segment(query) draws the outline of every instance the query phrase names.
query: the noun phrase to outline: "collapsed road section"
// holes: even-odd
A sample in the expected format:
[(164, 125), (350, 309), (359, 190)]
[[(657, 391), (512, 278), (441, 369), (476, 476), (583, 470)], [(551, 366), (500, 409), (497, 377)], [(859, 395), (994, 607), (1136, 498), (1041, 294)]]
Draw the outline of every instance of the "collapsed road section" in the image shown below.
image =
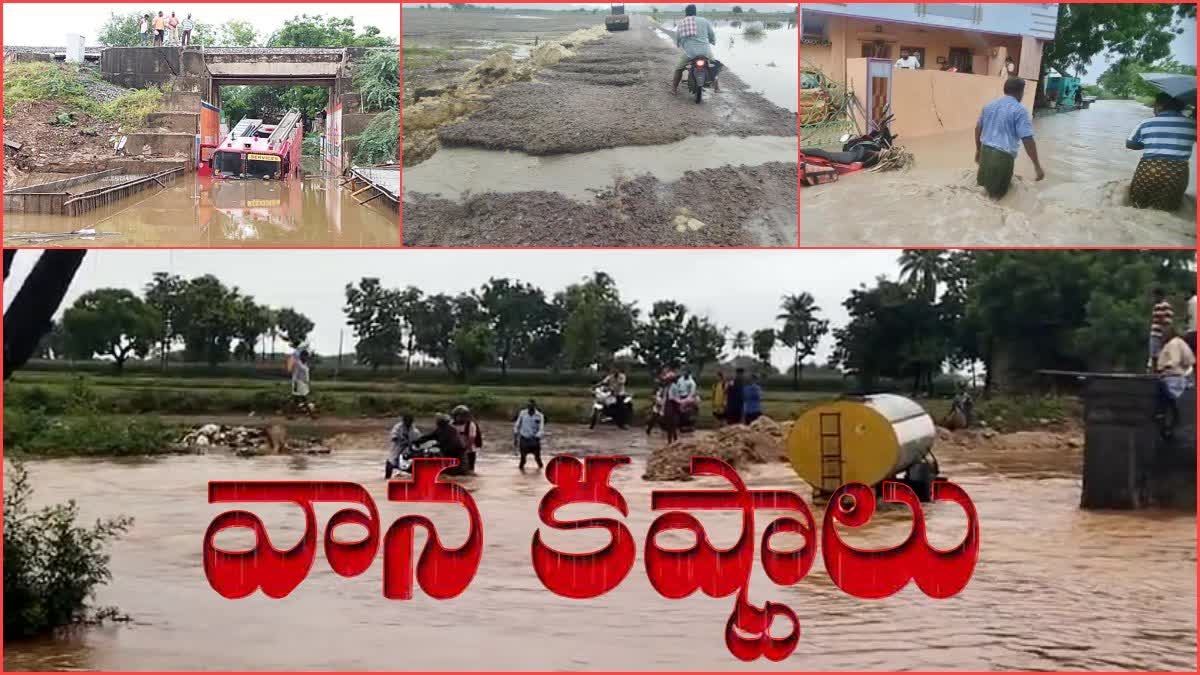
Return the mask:
[[(600, 15), (594, 25), (524, 50), (497, 51), (449, 82), (430, 82), (428, 64), (422, 62), (411, 75), (422, 84), (405, 92), (404, 125), (403, 243), (407, 246), (795, 246), (797, 241), (797, 129), (795, 112), (774, 104), (739, 76), (739, 68), (727, 67), (719, 79), (719, 88), (697, 105), (683, 86), (672, 96), (670, 78), (681, 53), (670, 34), (672, 22), (634, 14), (628, 30), (608, 32)], [(719, 32), (717, 59), (741, 37), (740, 28), (725, 26)], [(795, 30), (791, 31), (792, 46), (780, 45), (770, 62), (795, 63)], [(407, 47), (411, 24), (419, 31), (422, 21), (412, 21), (406, 8), (404, 29)], [(487, 12), (474, 12), (460, 21), (487, 22)]]

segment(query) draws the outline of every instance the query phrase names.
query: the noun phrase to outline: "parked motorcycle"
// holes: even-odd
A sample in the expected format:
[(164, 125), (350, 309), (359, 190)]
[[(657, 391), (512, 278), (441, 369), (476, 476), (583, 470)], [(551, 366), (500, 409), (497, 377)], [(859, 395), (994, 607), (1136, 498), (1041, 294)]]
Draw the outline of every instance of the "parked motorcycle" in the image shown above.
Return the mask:
[(622, 429), (626, 429), (633, 416), (633, 405), (632, 396), (628, 393), (618, 396), (607, 387), (602, 385), (595, 387), (593, 391), (594, 399), (590, 421), (589, 428), (594, 429), (599, 423), (612, 422)]
[(848, 164), (861, 163), (865, 169), (875, 165), (881, 153), (891, 148), (899, 136), (891, 133), (890, 126), (894, 118), (889, 105), (884, 108), (882, 120), (871, 124), (872, 128), (867, 134), (854, 137), (845, 133), (839, 140), (843, 143), (842, 152), (831, 152), (816, 148), (805, 148), (800, 151), (806, 156), (820, 158), (839, 164)]
[(722, 66), (719, 61), (700, 56), (690, 59), (687, 68), (687, 81), (689, 93), (693, 95), (697, 104), (701, 103), (703, 90), (706, 86), (711, 88)]

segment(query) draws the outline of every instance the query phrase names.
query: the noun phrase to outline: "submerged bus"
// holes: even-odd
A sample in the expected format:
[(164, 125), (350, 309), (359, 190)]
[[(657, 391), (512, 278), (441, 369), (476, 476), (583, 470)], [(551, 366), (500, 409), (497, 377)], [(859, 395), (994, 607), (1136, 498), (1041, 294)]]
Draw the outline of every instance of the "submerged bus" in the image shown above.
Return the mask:
[(217, 178), (243, 178), (284, 179), (299, 175), (301, 170), (303, 127), (302, 119), (299, 111), (289, 111), (278, 124), (269, 125), (258, 119), (242, 119), (212, 152), (210, 161), (212, 177)]

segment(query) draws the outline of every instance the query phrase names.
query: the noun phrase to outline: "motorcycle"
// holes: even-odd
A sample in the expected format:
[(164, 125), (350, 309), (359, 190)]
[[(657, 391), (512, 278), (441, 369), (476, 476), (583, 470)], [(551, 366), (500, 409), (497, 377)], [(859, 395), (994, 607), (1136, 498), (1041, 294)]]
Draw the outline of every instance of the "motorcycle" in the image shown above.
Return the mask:
[(872, 128), (867, 134), (855, 137), (845, 133), (839, 140), (843, 143), (842, 152), (831, 152), (816, 148), (805, 148), (800, 151), (806, 156), (820, 158), (839, 164), (848, 164), (861, 163), (865, 169), (874, 166), (883, 152), (891, 148), (899, 136), (891, 132), (890, 127), (894, 117), (889, 104), (884, 108), (882, 120), (872, 123)]
[(689, 94), (693, 94), (697, 104), (701, 103), (703, 88), (712, 86), (722, 66), (718, 61), (699, 56), (691, 59), (687, 67), (687, 82)]
[(618, 396), (605, 386), (601, 385), (595, 387), (593, 391), (594, 399), (590, 421), (589, 428), (594, 429), (599, 423), (612, 422), (622, 429), (626, 429), (633, 416), (633, 407), (632, 396), (627, 393)]

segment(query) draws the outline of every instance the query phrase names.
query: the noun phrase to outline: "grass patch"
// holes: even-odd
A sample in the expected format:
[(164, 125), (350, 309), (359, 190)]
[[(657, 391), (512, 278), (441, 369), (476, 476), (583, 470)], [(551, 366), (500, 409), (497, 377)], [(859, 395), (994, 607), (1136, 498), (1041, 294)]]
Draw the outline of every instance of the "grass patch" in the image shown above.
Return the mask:
[(15, 454), (45, 456), (140, 456), (166, 453), (168, 444), (178, 435), (178, 430), (152, 417), (138, 417), (122, 419), (95, 413), (82, 416), (52, 416), (39, 409), (30, 409), (5, 406), (3, 439), (5, 450)]
[(94, 76), (77, 67), (47, 63), (20, 63), (5, 67), (3, 86), (5, 115), (9, 113), (10, 104), (25, 102), (55, 102), (68, 109), (59, 112), (59, 117), (71, 117), (74, 110), (103, 121), (116, 123), (125, 129), (133, 129), (144, 124), (149, 113), (156, 111), (163, 95), (157, 88), (131, 90), (108, 104), (93, 99), (83, 81)]
[(762, 25), (755, 23), (750, 23), (743, 28), (743, 35), (750, 37), (760, 37), (765, 35), (765, 30)]
[(424, 68), (432, 66), (441, 61), (452, 59), (452, 51), (448, 49), (428, 47), (406, 46), (402, 48), (403, 61), (407, 67), (418, 68)]

